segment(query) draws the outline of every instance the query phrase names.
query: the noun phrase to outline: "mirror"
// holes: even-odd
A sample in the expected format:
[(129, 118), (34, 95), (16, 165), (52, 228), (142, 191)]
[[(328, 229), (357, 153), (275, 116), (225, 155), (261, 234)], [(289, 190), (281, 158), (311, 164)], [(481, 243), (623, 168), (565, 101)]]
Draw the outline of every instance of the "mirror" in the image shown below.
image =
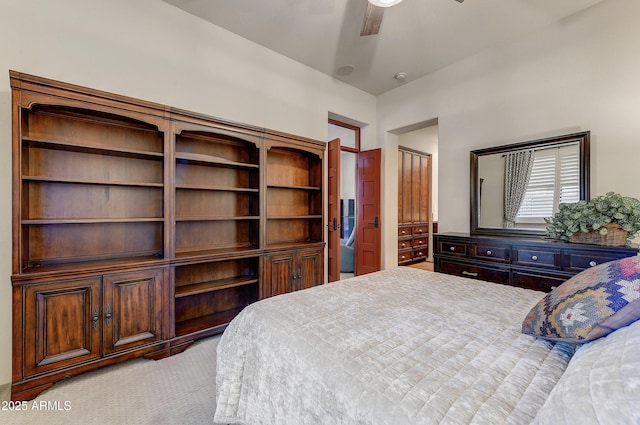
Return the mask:
[(590, 168), (589, 145), (590, 131), (471, 151), (470, 175), (471, 191), (471, 223), (470, 230), (472, 235), (490, 235), (539, 236), (543, 234), (546, 226), (543, 217), (551, 217), (557, 210), (559, 203), (589, 200), (589, 180)]

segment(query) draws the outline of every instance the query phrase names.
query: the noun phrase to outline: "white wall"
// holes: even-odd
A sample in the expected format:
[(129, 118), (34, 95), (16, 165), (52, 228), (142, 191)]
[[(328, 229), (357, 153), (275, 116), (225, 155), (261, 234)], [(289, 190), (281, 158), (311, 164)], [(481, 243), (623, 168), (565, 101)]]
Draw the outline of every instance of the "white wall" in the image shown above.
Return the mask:
[[(640, 153), (640, 54), (640, 3), (636, 0), (608, 0), (539, 33), (486, 52), (381, 95), (377, 99), (200, 20), (158, 0), (55, 0), (3, 0), (0, 26), (0, 198), (5, 200), (0, 206), (0, 383), (10, 382), (11, 336), (11, 203), (11, 150), (9, 69), (38, 75), (326, 141), (328, 111), (368, 124), (362, 131), (362, 149), (383, 147), (383, 242), (396, 240), (397, 204), (397, 136), (387, 131), (438, 118), (439, 187), (438, 218), (440, 231), (466, 231), (469, 227), (469, 150), (584, 130), (592, 131), (592, 196), (612, 190), (640, 198), (636, 167)], [(388, 267), (398, 257), (385, 249), (383, 264)]]
[[(395, 143), (397, 138), (388, 131), (415, 123), (437, 118), (439, 129), (439, 231), (469, 231), (469, 150), (585, 130), (591, 130), (591, 195), (596, 196), (612, 190), (629, 196), (640, 197), (640, 185), (638, 181), (638, 162), (640, 158), (640, 40), (640, 3), (636, 0), (606, 0), (543, 31), (483, 53), (384, 94), (378, 97), (378, 140), (383, 147)], [(386, 176), (397, 175), (392, 156), (387, 152)], [(391, 177), (385, 185), (387, 193), (394, 189)], [(386, 203), (385, 213), (392, 215), (395, 207)]]
[(0, 384), (11, 381), (11, 103), (8, 73), (9, 69), (138, 98), (236, 121), (326, 141), (328, 111), (368, 124), (372, 130), (363, 135), (366, 144), (375, 133), (375, 97), (358, 90), (192, 16), (159, 0), (27, 0), (15, 1), (3, 0), (0, 22), (0, 199), (4, 200), (0, 205)]

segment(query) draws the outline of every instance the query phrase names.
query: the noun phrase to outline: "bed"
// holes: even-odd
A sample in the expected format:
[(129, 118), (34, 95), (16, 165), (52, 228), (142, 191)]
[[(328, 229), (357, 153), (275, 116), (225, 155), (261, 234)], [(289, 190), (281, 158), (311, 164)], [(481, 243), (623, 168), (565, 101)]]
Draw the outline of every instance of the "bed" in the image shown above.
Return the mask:
[(590, 343), (572, 344), (527, 335), (522, 332), (523, 319), (548, 297), (545, 293), (404, 267), (399, 267), (259, 301), (245, 308), (227, 327), (218, 346), (216, 423), (243, 424), (368, 424), (499, 424), (640, 423), (640, 337), (640, 326), (637, 322)]

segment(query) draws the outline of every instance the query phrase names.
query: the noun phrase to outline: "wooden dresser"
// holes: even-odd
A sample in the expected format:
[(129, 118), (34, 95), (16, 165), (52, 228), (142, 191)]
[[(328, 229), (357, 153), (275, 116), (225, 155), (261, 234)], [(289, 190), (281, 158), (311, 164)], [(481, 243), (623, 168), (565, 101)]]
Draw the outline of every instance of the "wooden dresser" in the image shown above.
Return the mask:
[(398, 265), (404, 265), (425, 260), (429, 255), (429, 225), (431, 208), (429, 195), (430, 189), (431, 163), (431, 155), (423, 153), (406, 148), (400, 147), (398, 153)]
[(548, 291), (581, 271), (602, 263), (638, 254), (638, 247), (610, 247), (591, 245), (575, 244), (531, 238), (476, 236), (458, 233), (444, 233), (434, 235), (434, 271), (542, 291)]

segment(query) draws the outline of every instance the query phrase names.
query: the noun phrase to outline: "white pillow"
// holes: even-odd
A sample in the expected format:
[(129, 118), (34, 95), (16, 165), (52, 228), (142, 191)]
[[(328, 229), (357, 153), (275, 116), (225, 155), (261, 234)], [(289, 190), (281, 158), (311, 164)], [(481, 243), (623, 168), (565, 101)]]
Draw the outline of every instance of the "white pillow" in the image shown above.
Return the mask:
[(557, 425), (567, 424), (586, 425), (590, 424), (609, 425), (640, 424), (640, 320), (628, 326), (619, 329), (605, 337), (593, 341), (578, 348), (561, 378), (538, 413), (532, 424)]

